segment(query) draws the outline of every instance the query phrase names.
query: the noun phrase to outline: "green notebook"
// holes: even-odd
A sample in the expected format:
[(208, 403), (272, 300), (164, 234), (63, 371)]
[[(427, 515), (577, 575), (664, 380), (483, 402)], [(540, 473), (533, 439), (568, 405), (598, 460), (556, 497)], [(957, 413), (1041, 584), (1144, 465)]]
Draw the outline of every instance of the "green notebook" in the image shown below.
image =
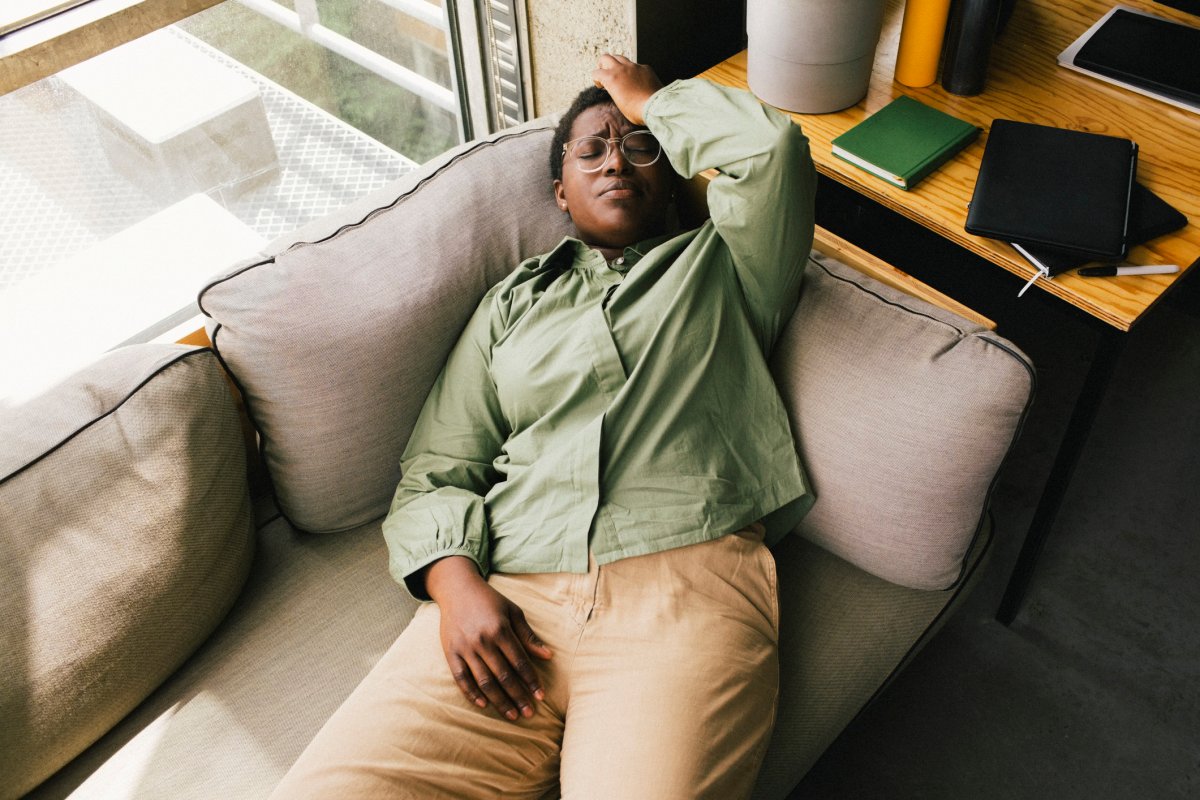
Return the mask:
[(974, 140), (980, 134), (980, 128), (902, 94), (866, 119), (832, 140), (832, 151), (834, 155), (906, 190), (913, 188), (918, 182)]

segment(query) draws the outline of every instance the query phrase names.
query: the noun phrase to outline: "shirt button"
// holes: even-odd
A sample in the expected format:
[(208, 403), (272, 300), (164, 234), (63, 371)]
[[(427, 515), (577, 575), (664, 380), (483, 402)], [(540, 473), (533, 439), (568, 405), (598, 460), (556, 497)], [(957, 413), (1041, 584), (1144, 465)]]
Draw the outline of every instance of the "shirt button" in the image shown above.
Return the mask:
[(624, 257), (618, 257), (613, 263), (618, 266), (624, 265), (625, 261)]

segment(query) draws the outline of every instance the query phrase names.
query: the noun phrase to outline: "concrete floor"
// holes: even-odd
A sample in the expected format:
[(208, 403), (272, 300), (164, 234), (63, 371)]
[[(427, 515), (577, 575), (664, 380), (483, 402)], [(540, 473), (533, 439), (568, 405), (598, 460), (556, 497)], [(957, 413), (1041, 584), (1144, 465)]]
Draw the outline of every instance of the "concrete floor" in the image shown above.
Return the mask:
[[(971, 304), (1001, 322), (1000, 331), (1029, 353), (1039, 370), (1038, 396), (1025, 433), (1003, 470), (993, 503), (999, 537), (984, 579), (957, 614), (887, 691), (847, 729), (790, 797), (822, 800), (826, 798), (971, 799), (1200, 798), (1200, 477), (1200, 294), (1194, 274), (1173, 302), (1161, 303), (1130, 332), (1023, 607), (1011, 627), (993, 618), (1096, 340), (1095, 329), (1049, 302), (1027, 303), (1008, 325), (1012, 309), (1003, 307), (1021, 283), (1003, 276), (991, 285), (956, 288), (976, 295)], [(927, 267), (902, 261), (904, 252), (932, 253), (935, 264), (923, 278), (936, 285), (938, 268), (972, 284), (980, 266), (871, 210), (844, 207), (821, 222), (872, 249), (916, 275)]]

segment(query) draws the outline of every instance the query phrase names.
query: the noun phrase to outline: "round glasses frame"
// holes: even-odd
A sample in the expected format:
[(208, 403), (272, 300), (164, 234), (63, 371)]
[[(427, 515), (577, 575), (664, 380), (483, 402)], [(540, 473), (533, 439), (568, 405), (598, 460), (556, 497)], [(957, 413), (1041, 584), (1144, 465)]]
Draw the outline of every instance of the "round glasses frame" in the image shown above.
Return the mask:
[[(574, 159), (577, 169), (585, 173), (599, 172), (608, 163), (613, 151), (612, 144), (617, 143), (624, 158), (635, 167), (649, 167), (658, 161), (662, 154), (661, 144), (648, 130), (641, 129), (630, 132), (619, 138), (606, 138), (598, 136), (585, 136), (566, 142), (563, 146), (563, 159), (579, 148), (575, 146), (582, 142), (603, 142), (605, 149), (603, 158), (597, 166), (590, 167), (584, 166), (586, 160), (577, 155)], [(637, 136), (648, 137), (655, 144), (653, 157), (648, 156), (648, 150), (631, 149), (627, 143), (630, 138)]]

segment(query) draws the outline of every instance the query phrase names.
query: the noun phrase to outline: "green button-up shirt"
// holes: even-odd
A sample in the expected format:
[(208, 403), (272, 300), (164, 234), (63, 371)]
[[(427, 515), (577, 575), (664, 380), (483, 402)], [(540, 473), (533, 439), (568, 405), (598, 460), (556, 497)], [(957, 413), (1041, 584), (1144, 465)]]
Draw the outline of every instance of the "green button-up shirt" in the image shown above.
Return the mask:
[(714, 166), (720, 173), (708, 186), (709, 221), (694, 231), (639, 244), (610, 266), (599, 252), (570, 237), (544, 256), (527, 260), (483, 298), (431, 391), (402, 458), (403, 476), (383, 527), (393, 576), (424, 600), (424, 586), (406, 579), (433, 561), (452, 554), (471, 557), (483, 572), (587, 572), (589, 548), (599, 564), (714, 539), (767, 516), (769, 543), (790, 530), (813, 501), (767, 361), (774, 343), (795, 308), (813, 233), (815, 174), (806, 139), (791, 121), (746, 93), (691, 79), (662, 88), (645, 104), (645, 119), (676, 171), (688, 178)]

